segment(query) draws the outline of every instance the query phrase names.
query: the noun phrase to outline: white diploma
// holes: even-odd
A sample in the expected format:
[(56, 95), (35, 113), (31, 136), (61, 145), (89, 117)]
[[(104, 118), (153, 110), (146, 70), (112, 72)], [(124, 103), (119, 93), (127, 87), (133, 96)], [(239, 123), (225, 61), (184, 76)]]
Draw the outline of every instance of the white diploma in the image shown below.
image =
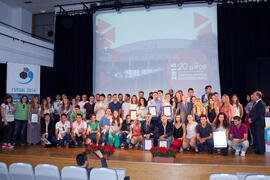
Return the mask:
[(170, 106), (163, 106), (163, 114), (167, 116), (167, 117), (171, 117), (172, 115), (172, 107)]
[(144, 149), (145, 151), (149, 151), (152, 147), (152, 139), (145, 139), (144, 142)]
[(148, 107), (149, 113), (151, 113), (152, 116), (157, 116), (156, 107), (154, 106), (150, 106)]
[(227, 141), (226, 132), (224, 131), (220, 132), (213, 132), (214, 148), (226, 148), (227, 146)]
[(38, 114), (32, 114), (31, 117), (31, 122), (33, 123), (37, 123), (38, 121)]
[(136, 120), (137, 118), (137, 111), (135, 110), (130, 110), (131, 121), (132, 120)]

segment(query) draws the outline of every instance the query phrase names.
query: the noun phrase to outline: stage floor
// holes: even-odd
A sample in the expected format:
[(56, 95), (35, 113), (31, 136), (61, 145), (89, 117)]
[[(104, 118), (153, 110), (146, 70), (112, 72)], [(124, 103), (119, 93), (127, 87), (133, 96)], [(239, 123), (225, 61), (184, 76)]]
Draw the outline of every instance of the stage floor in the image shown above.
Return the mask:
[[(176, 164), (195, 164), (230, 165), (239, 165), (262, 166), (270, 166), (270, 153), (266, 153), (265, 155), (257, 155), (253, 153), (248, 152), (245, 157), (237, 156), (236, 158), (233, 152), (229, 152), (229, 156), (223, 156), (219, 154), (215, 153), (213, 155), (209, 155), (204, 152), (198, 154), (194, 152), (188, 152), (184, 151), (177, 154), (175, 161)], [(44, 148), (39, 145), (34, 146), (16, 147), (13, 149), (0, 149), (0, 157), (5, 155), (18, 156), (28, 157), (37, 156), (45, 158), (47, 157), (56, 158), (64, 158), (75, 159), (77, 154), (84, 151), (84, 148)], [(126, 150), (116, 149), (115, 153), (108, 159), (111, 161), (117, 161), (140, 162), (152, 162), (152, 156), (150, 152), (139, 150)]]

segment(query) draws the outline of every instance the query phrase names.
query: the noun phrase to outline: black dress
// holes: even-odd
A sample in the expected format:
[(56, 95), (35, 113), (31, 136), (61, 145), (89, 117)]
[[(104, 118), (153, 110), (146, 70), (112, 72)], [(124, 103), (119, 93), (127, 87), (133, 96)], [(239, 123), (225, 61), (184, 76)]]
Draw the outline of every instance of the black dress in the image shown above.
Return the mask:
[(208, 118), (210, 122), (210, 123), (214, 123), (213, 122), (215, 119), (217, 115), (216, 116), (216, 112), (215, 109), (210, 110), (210, 109), (209, 105), (207, 109), (208, 109)]
[(181, 124), (181, 127), (177, 129), (174, 125), (173, 137), (176, 138), (182, 138), (183, 136), (183, 128)]

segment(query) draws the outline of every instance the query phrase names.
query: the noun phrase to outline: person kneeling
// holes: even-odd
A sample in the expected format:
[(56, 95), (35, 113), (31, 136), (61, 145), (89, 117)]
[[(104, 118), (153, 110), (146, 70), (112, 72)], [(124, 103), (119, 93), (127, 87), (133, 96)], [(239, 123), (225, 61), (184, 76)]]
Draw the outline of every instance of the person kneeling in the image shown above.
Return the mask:
[(168, 147), (170, 147), (172, 143), (173, 127), (172, 123), (171, 123), (167, 121), (167, 117), (166, 115), (162, 115), (161, 117), (161, 121), (162, 123), (157, 126), (156, 129), (156, 134), (155, 132), (157, 139), (164, 140), (168, 140)]
[(75, 148), (76, 147), (78, 146), (78, 141), (80, 144), (81, 142), (83, 146), (85, 145), (86, 137), (86, 133), (87, 127), (86, 122), (82, 120), (82, 114), (77, 114), (76, 119), (75, 123), (74, 121), (73, 123), (73, 127), (71, 135), (71, 137), (74, 143)]
[(141, 122), (137, 119), (136, 119), (131, 127), (130, 131), (132, 132), (131, 140), (131, 144), (134, 146), (135, 144), (135, 148), (141, 148), (143, 138), (142, 137), (140, 123)]
[(235, 155), (238, 156), (241, 149), (241, 155), (242, 157), (245, 156), (247, 150), (249, 146), (248, 137), (248, 131), (246, 125), (241, 123), (241, 118), (238, 116), (233, 117), (234, 123), (235, 124), (231, 125), (229, 133), (229, 138), (228, 145), (234, 149), (235, 151)]
[(52, 140), (53, 142), (57, 144), (58, 147), (61, 143), (61, 145), (64, 146), (68, 147), (70, 140), (70, 123), (71, 122), (67, 121), (67, 115), (65, 114), (61, 114), (61, 121), (57, 122), (55, 126), (55, 135)]
[(90, 122), (87, 123), (87, 135), (86, 144), (88, 145), (92, 143), (94, 143), (98, 144), (100, 139), (100, 128), (99, 124), (96, 120), (96, 116), (97, 115), (93, 114), (92, 113)]
[(131, 139), (131, 138), (127, 136), (130, 134), (131, 118), (131, 116), (130, 115), (126, 115), (126, 120), (123, 121), (122, 127), (120, 131), (119, 137), (122, 150), (123, 148), (124, 150), (124, 148), (127, 143), (130, 147)]
[(42, 140), (41, 144), (45, 147), (51, 147), (52, 145), (52, 139), (54, 135), (55, 131), (54, 124), (52, 120), (50, 118), (50, 114), (46, 113), (45, 115), (44, 113), (44, 121), (41, 121), (41, 140)]
[(213, 130), (212, 126), (208, 123), (207, 122), (207, 117), (206, 115), (202, 115), (201, 114), (200, 119), (201, 124), (198, 124), (196, 128), (196, 132), (197, 140), (196, 142), (199, 152), (201, 152), (203, 148), (203, 146), (207, 146), (208, 153), (211, 154), (213, 153), (213, 149), (214, 145), (213, 140)]

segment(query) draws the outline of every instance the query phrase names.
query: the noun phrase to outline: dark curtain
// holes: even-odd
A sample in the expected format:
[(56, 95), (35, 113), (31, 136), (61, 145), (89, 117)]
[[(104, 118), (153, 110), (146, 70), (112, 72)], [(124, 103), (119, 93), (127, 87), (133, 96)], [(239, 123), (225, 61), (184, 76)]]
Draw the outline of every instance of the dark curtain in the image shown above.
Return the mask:
[(218, 41), (219, 61), (219, 65), (221, 85), (221, 92), (231, 95), (235, 93), (239, 95), (242, 102), (245, 104), (246, 95), (251, 93), (256, 90), (262, 90), (264, 99), (269, 105), (270, 89), (269, 77), (270, 63), (270, 8), (269, 3), (245, 3), (241, 4), (232, 4), (218, 5)]
[[(1, 81), (0, 88), (0, 103), (2, 103), (6, 94), (6, 79), (7, 65), (5, 64), (1, 64), (0, 62), (0, 83)], [(1, 114), (0, 116), (1, 118)]]
[(56, 16), (55, 37), (55, 43), (54, 66), (53, 68), (45, 67), (41, 68), (41, 97), (50, 96), (54, 96), (57, 94), (65, 93), (69, 98), (73, 97), (77, 94), (84, 94), (84, 93), (88, 95), (92, 93), (92, 86), (93, 82), (92, 78), (93, 60), (93, 19), (92, 15), (88, 14), (83, 15), (65, 16)]

